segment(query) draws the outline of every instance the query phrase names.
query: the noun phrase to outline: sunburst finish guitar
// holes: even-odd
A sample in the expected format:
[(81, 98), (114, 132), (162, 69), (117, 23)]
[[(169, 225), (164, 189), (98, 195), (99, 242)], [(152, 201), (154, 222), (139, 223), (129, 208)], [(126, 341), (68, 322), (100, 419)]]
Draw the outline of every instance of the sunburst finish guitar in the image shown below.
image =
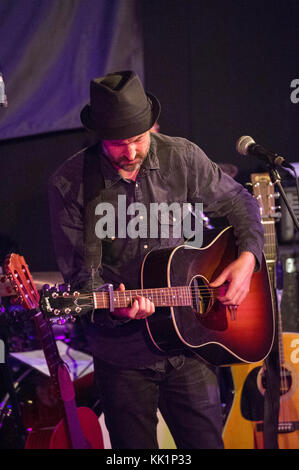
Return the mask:
[[(264, 449), (264, 426), (263, 420), (264, 414), (264, 397), (266, 389), (265, 372), (265, 366), (262, 361), (256, 364), (244, 365), (233, 365), (232, 370), (234, 385), (234, 400), (223, 431), (223, 438), (226, 449)], [(299, 449), (299, 392), (298, 383), (299, 363), (299, 335), (295, 333), (283, 333), (281, 318), (279, 292), (277, 292), (278, 298), (277, 306), (280, 371), (280, 407), (278, 429), (278, 445), (280, 449)], [(274, 223), (275, 210), (274, 197), (274, 188), (268, 173), (251, 174), (253, 192), (259, 203), (265, 235), (265, 245), (264, 249), (273, 292), (276, 293), (275, 268), (277, 255), (276, 248), (276, 235)]]
[(83, 315), (94, 309), (101, 309), (115, 307), (127, 307), (138, 294), (150, 298), (156, 306), (155, 314), (146, 319), (148, 333), (154, 345), (161, 351), (174, 352), (188, 348), (212, 364), (221, 365), (242, 362), (256, 362), (265, 358), (271, 349), (273, 338), (273, 316), (271, 290), (265, 260), (262, 260), (261, 270), (253, 274), (249, 294), (240, 306), (236, 315), (217, 300), (217, 291), (209, 287), (209, 283), (221, 273), (225, 267), (237, 258), (237, 250), (232, 228), (229, 227), (223, 231), (206, 246), (200, 249), (185, 245), (172, 249), (164, 249), (149, 252), (143, 261), (141, 283), (142, 289), (128, 291), (100, 292), (61, 292), (51, 289), (42, 295), (40, 307), (46, 317), (68, 318), (72, 315)]

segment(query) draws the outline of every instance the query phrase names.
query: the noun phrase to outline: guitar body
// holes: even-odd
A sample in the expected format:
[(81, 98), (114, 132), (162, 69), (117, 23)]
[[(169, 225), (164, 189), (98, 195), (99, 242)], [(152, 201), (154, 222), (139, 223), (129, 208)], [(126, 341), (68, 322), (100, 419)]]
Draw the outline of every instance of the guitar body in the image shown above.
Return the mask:
[[(233, 404), (224, 427), (223, 434), (224, 446), (228, 449), (264, 449), (263, 427), (264, 393), (265, 393), (263, 377), (263, 363), (261, 363), (253, 364), (236, 365), (231, 368), (235, 391)], [(298, 410), (299, 396), (298, 378), (299, 370), (299, 334), (295, 333), (283, 333), (282, 336), (285, 361), (281, 366), (280, 407), (278, 433), (278, 444), (280, 449), (299, 449), (299, 408)]]
[(261, 269), (253, 274), (250, 290), (246, 298), (237, 310), (236, 319), (232, 318), (227, 308), (214, 298), (208, 284), (218, 276), (226, 266), (237, 258), (237, 253), (235, 239), (231, 228), (227, 228), (220, 233), (210, 244), (203, 248), (195, 248), (182, 245), (174, 249), (167, 249), (151, 252), (145, 257), (142, 268), (142, 287), (146, 288), (201, 285), (206, 297), (201, 301), (195, 298), (195, 309), (190, 306), (178, 307), (157, 307), (155, 314), (146, 319), (149, 334), (153, 342), (160, 350), (171, 352), (180, 351), (185, 348), (190, 348), (205, 360), (216, 365), (227, 365), (240, 362), (257, 362), (265, 358), (272, 346), (274, 333), (274, 322), (271, 290), (265, 261), (263, 258)]
[[(96, 415), (89, 408), (85, 407), (79, 407), (77, 410), (78, 416), (80, 423), (81, 428), (84, 435), (89, 444), (91, 449), (104, 449), (103, 438), (101, 428)], [(49, 449), (71, 449), (72, 447), (69, 435), (67, 423), (63, 418), (58, 424), (55, 429), (51, 436), (49, 444)]]

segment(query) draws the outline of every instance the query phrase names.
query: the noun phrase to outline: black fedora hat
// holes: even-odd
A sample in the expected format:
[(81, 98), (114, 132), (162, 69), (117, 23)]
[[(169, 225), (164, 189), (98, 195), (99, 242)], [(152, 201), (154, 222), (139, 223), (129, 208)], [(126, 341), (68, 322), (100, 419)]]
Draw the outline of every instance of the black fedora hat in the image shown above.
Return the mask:
[(100, 139), (109, 140), (115, 140), (126, 139), (143, 133), (149, 130), (157, 120), (159, 116), (161, 108), (159, 101), (154, 95), (145, 92), (139, 78), (135, 72), (131, 71), (123, 71), (121, 72), (111, 73), (103, 77), (96, 78), (90, 82), (90, 103), (83, 108), (80, 115), (83, 125), (90, 130), (94, 130)]

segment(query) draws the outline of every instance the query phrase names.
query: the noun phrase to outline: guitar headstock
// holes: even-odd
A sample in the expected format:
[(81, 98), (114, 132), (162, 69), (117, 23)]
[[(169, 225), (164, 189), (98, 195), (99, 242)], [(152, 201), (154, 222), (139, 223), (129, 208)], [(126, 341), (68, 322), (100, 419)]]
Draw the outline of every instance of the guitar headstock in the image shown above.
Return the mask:
[(27, 264), (23, 256), (16, 254), (12, 253), (6, 257), (3, 268), (4, 273), (6, 274), (10, 281), (12, 286), (16, 293), (11, 299), (12, 303), (21, 305), (24, 309), (35, 309), (39, 307), (39, 294), (35, 286)]
[(261, 219), (264, 229), (265, 242), (264, 243), (264, 251), (268, 266), (275, 265), (277, 256), (276, 240), (275, 223), (275, 219), (279, 218), (280, 214), (276, 212), (275, 199), (274, 185), (271, 180), (269, 173), (252, 173), (251, 178), (252, 186), (253, 190), (253, 194), (256, 198), (259, 204)]
[(47, 318), (60, 324), (64, 323), (66, 320), (70, 320), (74, 321), (76, 316), (84, 315), (93, 309), (93, 300), (92, 293), (87, 293), (76, 291), (71, 292), (69, 289), (66, 290), (62, 287), (53, 287), (42, 291), (40, 298), (40, 308), (45, 318)]
[(276, 212), (275, 200), (276, 194), (274, 190), (274, 185), (271, 180), (269, 173), (251, 173), (251, 179), (253, 195), (257, 200), (259, 204), (261, 217), (263, 219), (276, 219), (280, 217), (280, 214)]

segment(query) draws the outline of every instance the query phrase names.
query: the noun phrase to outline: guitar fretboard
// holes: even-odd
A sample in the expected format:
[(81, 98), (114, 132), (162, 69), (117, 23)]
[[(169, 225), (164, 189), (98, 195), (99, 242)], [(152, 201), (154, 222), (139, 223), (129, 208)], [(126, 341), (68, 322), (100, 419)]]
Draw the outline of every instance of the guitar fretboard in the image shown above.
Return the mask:
[[(142, 296), (149, 299), (157, 306), (191, 306), (193, 302), (193, 297), (194, 293), (192, 287), (188, 286), (181, 286), (177, 287), (148, 289), (143, 289), (123, 291), (113, 291), (114, 307), (117, 308), (122, 308), (130, 306), (136, 297), (137, 296)], [(109, 292), (94, 292), (93, 295), (94, 304), (95, 308), (109, 308)]]
[[(277, 251), (277, 243), (275, 225), (275, 209), (274, 186), (268, 173), (263, 174), (253, 174), (251, 175), (253, 186), (254, 194), (259, 203), (262, 222), (264, 230), (264, 251), (272, 288), (274, 292), (276, 288), (276, 273)], [(279, 354), (280, 364), (284, 364), (285, 361), (283, 348), (282, 327), (282, 322), (280, 312), (278, 312), (278, 330)]]

